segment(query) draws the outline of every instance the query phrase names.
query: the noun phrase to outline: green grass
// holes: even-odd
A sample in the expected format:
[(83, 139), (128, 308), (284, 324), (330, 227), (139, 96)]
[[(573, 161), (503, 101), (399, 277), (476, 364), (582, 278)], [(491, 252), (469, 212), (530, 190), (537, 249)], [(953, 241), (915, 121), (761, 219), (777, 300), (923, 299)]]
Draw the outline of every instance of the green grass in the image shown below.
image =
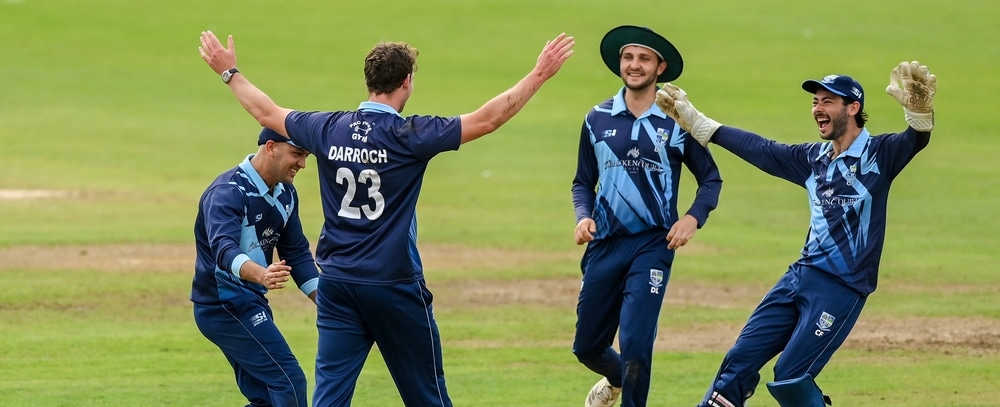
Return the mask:
[[(368, 3), (307, 0), (241, 2), (0, 0), (0, 189), (44, 189), (76, 191), (72, 198), (0, 201), (0, 249), (29, 245), (140, 243), (190, 243), (197, 200), (209, 181), (253, 151), (257, 126), (198, 56), (198, 35), (202, 29), (235, 36), (241, 70), (281, 105), (302, 110), (350, 110), (366, 97), (362, 74), (363, 55), (377, 40), (407, 40), (421, 50), (415, 92), (404, 113), (454, 115), (470, 112), (524, 76), (546, 40), (564, 31), (577, 37), (576, 53), (517, 117), (495, 134), (432, 161), (418, 209), (422, 243), (539, 254), (535, 261), (475, 270), (453, 267), (427, 271), (431, 286), (471, 280), (485, 283), (578, 276), (571, 232), (575, 222), (569, 194), (582, 115), (621, 86), (600, 61), (596, 46), (607, 29), (620, 24), (649, 25), (671, 39), (685, 57), (685, 72), (677, 82), (703, 112), (717, 120), (788, 143), (818, 140), (800, 81), (833, 73), (849, 73), (865, 86), (872, 133), (894, 132), (904, 128), (900, 107), (882, 91), (898, 61), (920, 59), (938, 76), (937, 126), (931, 143), (894, 183), (880, 283), (862, 318), (1000, 318), (996, 202), (1000, 200), (991, 67), (1000, 57), (994, 18), (1000, 5), (988, 2), (941, 3), (929, 0), (846, 1), (832, 4), (722, 0), (667, 3), (647, 0), (616, 4), (594, 0), (389, 1), (372, 10)], [(241, 401), (223, 357), (193, 326), (188, 299), (190, 269), (161, 274), (143, 271), (17, 269), (0, 264), (0, 277), (10, 285), (0, 295), (0, 391), (7, 406), (239, 405)], [(457, 405), (577, 405), (595, 378), (569, 353), (575, 309), (522, 304), (466, 309), (438, 296), (449, 389)], [(671, 286), (698, 283), (760, 287), (760, 296), (799, 253), (808, 219), (802, 189), (765, 175), (719, 148), (713, 150), (726, 180), (719, 208), (695, 238), (698, 250), (680, 251)], [(993, 328), (978, 351), (844, 349), (836, 355), (819, 380), (840, 405), (985, 406), (994, 404), (998, 333)], [(721, 352), (658, 352), (655, 357), (652, 405), (689, 406), (701, 398), (722, 356)], [(315, 330), (312, 306), (281, 292), (275, 301), (277, 318), (312, 381)], [(742, 323), (753, 304), (732, 308), (665, 305), (662, 322), (678, 330), (710, 322)], [(402, 405), (376, 350), (362, 375), (355, 406)], [(314, 240), (322, 220), (313, 162), (298, 179), (305, 230)], [(752, 401), (756, 407), (775, 406), (762, 386)], [(690, 202), (694, 180), (686, 176), (680, 202)]]

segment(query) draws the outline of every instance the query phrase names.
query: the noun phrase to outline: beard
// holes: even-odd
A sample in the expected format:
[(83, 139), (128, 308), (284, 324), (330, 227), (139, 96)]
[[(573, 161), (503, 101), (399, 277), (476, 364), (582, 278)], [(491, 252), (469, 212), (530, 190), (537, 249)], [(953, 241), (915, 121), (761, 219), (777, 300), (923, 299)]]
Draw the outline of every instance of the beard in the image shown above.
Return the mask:
[(821, 138), (825, 140), (836, 140), (842, 137), (847, 132), (849, 116), (847, 114), (846, 109), (837, 115), (830, 118), (831, 120), (829, 126), (832, 128), (828, 136), (821, 133)]
[(622, 75), (622, 79), (624, 84), (627, 89), (634, 91), (639, 91), (644, 90), (650, 87), (655, 85), (656, 81), (656, 77), (651, 76), (647, 76), (641, 83), (634, 85), (629, 83), (627, 75)]

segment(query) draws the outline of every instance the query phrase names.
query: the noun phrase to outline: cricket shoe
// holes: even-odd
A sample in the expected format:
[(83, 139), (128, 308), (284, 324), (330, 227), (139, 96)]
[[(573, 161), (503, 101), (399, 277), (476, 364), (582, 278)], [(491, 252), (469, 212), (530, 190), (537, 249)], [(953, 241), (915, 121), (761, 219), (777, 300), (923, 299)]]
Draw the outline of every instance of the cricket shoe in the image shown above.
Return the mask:
[(585, 407), (613, 407), (620, 396), (621, 388), (612, 386), (606, 378), (603, 378), (593, 386), (588, 395), (585, 403)]

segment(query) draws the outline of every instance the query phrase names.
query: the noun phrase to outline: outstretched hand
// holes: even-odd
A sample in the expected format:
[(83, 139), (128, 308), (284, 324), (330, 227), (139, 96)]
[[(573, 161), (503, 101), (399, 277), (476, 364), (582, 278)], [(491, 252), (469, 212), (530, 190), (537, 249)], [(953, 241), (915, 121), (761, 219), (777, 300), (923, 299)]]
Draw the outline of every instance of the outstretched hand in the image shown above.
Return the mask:
[(890, 73), (890, 82), (886, 89), (887, 93), (892, 96), (903, 106), (905, 119), (912, 128), (919, 131), (932, 131), (934, 124), (934, 115), (933, 98), (936, 92), (936, 76), (930, 73), (928, 68), (917, 61), (908, 62), (903, 61)]
[(661, 110), (680, 124), (683, 129), (688, 130), (680, 120), (680, 114), (678, 110), (678, 104), (685, 105), (690, 105), (685, 91), (678, 87), (669, 83), (665, 83), (662, 87), (656, 94), (656, 103)]
[(574, 37), (562, 33), (554, 39), (547, 42), (536, 62), (535, 71), (545, 79), (549, 79), (557, 73), (563, 64), (574, 52), (572, 48), (575, 44)]
[(891, 95), (905, 108), (917, 113), (929, 113), (933, 111), (933, 98), (936, 92), (936, 76), (930, 73), (928, 68), (917, 61), (907, 62), (903, 61), (891, 71), (890, 82), (885, 91)]
[(721, 124), (707, 117), (695, 108), (688, 99), (685, 91), (678, 87), (666, 82), (661, 89), (656, 92), (656, 104), (663, 112), (673, 119), (696, 140), (703, 146), (707, 146), (707, 144)]
[(224, 47), (212, 31), (202, 31), (200, 38), (201, 45), (199, 51), (203, 59), (218, 75), (225, 71), (237, 67), (237, 63), (234, 43), (232, 35), (228, 35), (228, 46)]

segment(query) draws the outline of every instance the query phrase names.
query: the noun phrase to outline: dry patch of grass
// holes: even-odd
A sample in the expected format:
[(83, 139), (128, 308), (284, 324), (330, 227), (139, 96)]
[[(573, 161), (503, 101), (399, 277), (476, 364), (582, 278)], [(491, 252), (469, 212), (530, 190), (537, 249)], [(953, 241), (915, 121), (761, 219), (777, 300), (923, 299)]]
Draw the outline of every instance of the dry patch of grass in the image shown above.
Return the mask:
[[(899, 350), (918, 350), (978, 354), (994, 354), (1000, 350), (1000, 320), (974, 317), (896, 318), (862, 316), (844, 347), (874, 351)], [(89, 270), (192, 273), (194, 261), (194, 244), (123, 244), (108, 245), (23, 246), (0, 248), (0, 268), (11, 270)], [(467, 309), (513, 305), (574, 312), (580, 281), (577, 276), (509, 281), (475, 279), (432, 282), (439, 309)], [(421, 255), (427, 269), (495, 269), (512, 268), (536, 262), (577, 259), (579, 252), (538, 252), (432, 244), (421, 246)], [(708, 282), (685, 281), (670, 283), (665, 304), (669, 306), (688, 306), (718, 308), (751, 308), (769, 287)], [(665, 351), (725, 351), (733, 342), (743, 323), (719, 322), (681, 328), (661, 326), (655, 348)], [(907, 284), (892, 289), (919, 292), (930, 290), (949, 293), (968, 292), (977, 288), (958, 284), (945, 287)], [(283, 301), (307, 301), (304, 297), (281, 295)]]

